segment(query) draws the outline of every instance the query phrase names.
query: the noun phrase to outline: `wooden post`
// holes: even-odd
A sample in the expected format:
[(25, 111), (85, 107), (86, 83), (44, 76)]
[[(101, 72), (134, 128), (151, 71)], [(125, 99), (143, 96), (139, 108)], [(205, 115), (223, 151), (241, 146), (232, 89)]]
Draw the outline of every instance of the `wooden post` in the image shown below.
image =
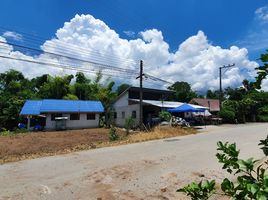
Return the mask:
[(27, 130), (30, 130), (30, 124), (31, 116), (28, 115), (27, 118)]

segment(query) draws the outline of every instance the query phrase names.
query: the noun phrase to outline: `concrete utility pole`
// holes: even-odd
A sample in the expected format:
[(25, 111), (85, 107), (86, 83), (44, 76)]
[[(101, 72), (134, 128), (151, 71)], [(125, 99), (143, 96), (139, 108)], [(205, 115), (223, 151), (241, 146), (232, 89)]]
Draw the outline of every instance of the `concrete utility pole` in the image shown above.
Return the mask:
[(140, 96), (139, 109), (140, 112), (139, 117), (139, 122), (140, 130), (144, 129), (143, 128), (143, 102), (142, 104), (143, 98), (143, 76), (145, 76), (143, 72), (143, 62), (144, 61), (140, 60), (140, 74), (136, 79), (140, 78), (138, 79), (140, 79), (140, 83), (139, 94), (140, 92), (139, 98)]
[(228, 65), (224, 65), (221, 67), (219, 67), (219, 72), (220, 84), (220, 88), (219, 101), (220, 111), (222, 107), (223, 94), (222, 91), (222, 69), (230, 68), (235, 66), (235, 64), (230, 64)]

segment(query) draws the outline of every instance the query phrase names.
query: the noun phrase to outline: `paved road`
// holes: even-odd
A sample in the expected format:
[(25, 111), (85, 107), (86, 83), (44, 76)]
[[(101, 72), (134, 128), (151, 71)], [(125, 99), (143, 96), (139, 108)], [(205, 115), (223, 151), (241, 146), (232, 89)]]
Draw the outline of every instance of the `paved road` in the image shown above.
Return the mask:
[(216, 142), (220, 140), (225, 141), (236, 142), (241, 151), (241, 157), (248, 157), (255, 156), (261, 158), (262, 154), (257, 145), (260, 139), (265, 138), (268, 132), (268, 124), (247, 124), (245, 125), (231, 125), (216, 127), (209, 127), (202, 129), (200, 134), (128, 145), (98, 149), (30, 160), (6, 164), (0, 166), (0, 199), (97, 199), (101, 200), (126, 199), (186, 199), (182, 195), (175, 192), (176, 188), (184, 185), (194, 180), (200, 180), (204, 175), (206, 179), (222, 179), (226, 174), (223, 173), (215, 157), (216, 149)]

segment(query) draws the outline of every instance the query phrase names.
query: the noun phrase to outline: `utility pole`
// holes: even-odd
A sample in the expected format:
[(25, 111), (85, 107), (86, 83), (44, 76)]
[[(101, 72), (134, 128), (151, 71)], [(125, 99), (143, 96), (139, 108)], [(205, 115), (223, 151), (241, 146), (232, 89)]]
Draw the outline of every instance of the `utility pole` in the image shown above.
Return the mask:
[(220, 84), (220, 88), (219, 101), (220, 111), (222, 107), (223, 94), (222, 91), (222, 69), (230, 68), (235, 66), (235, 64), (230, 64), (228, 65), (224, 65), (221, 67), (219, 67), (219, 72)]
[(140, 97), (139, 104), (139, 112), (140, 110), (139, 117), (139, 122), (140, 130), (144, 129), (143, 128), (143, 102), (142, 104), (143, 98), (143, 76), (145, 76), (145, 74), (143, 72), (143, 62), (144, 61), (140, 60), (140, 75), (135, 79), (138, 79), (139, 77), (140, 81), (139, 96)]

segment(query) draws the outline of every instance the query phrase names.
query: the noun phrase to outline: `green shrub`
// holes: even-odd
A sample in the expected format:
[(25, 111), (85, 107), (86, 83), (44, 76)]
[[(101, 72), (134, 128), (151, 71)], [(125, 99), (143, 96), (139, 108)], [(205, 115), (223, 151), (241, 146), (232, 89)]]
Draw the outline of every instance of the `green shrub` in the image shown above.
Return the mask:
[(135, 121), (132, 117), (127, 117), (129, 118), (126, 118), (125, 122), (126, 134), (128, 135), (129, 134), (129, 130), (134, 127)]
[(16, 134), (21, 133), (25, 133), (29, 132), (29, 130), (25, 128), (18, 129), (18, 128), (14, 130), (15, 135)]
[(267, 156), (268, 156), (268, 134), (266, 138), (267, 139), (261, 140), (260, 139), (260, 143), (257, 145), (262, 146), (261, 149), (262, 149), (264, 154)]
[(257, 118), (258, 121), (261, 122), (268, 122), (268, 115), (258, 115)]
[(171, 121), (170, 120), (172, 116), (169, 112), (163, 111), (159, 113), (159, 117), (163, 120), (167, 121)]
[[(232, 144), (219, 142), (217, 143), (218, 149), (217, 147), (218, 152), (216, 156), (219, 162), (223, 164), (222, 169), (226, 169), (228, 173), (235, 175), (236, 179), (236, 182), (233, 182), (226, 178), (222, 181), (221, 185), (221, 189), (227, 197), (229, 196), (236, 200), (268, 200), (268, 175), (266, 171), (267, 169), (268, 161), (263, 164), (256, 166), (257, 161), (252, 158), (245, 160), (239, 158), (239, 150), (236, 149), (236, 144), (234, 143)], [(183, 188), (176, 190), (179, 192), (184, 192), (194, 200), (203, 200), (208, 199), (209, 196), (212, 195), (215, 190), (215, 184), (208, 182), (206, 183), (206, 187), (202, 187), (202, 182), (198, 183), (193, 183)], [(268, 135), (265, 140), (261, 140), (259, 145), (264, 146), (261, 148), (264, 152), (267, 156), (268, 142)]]
[(115, 141), (119, 139), (119, 136), (117, 132), (116, 133), (116, 128), (115, 127), (111, 127), (110, 129), (109, 136), (110, 141)]
[(0, 132), (0, 136), (10, 136), (15, 135), (15, 132), (10, 131), (5, 129), (4, 129)]
[(225, 122), (233, 123), (235, 120), (235, 112), (231, 110), (224, 108), (223, 107), (219, 113), (219, 116), (224, 119), (222, 120)]
[(188, 185), (183, 188), (177, 190), (177, 192), (182, 192), (186, 193), (186, 195), (191, 197), (191, 199), (196, 200), (200, 200), (200, 199), (204, 200), (209, 198), (213, 193), (215, 189), (215, 181), (213, 180), (211, 181), (202, 181), (198, 183), (198, 184), (194, 182)]

